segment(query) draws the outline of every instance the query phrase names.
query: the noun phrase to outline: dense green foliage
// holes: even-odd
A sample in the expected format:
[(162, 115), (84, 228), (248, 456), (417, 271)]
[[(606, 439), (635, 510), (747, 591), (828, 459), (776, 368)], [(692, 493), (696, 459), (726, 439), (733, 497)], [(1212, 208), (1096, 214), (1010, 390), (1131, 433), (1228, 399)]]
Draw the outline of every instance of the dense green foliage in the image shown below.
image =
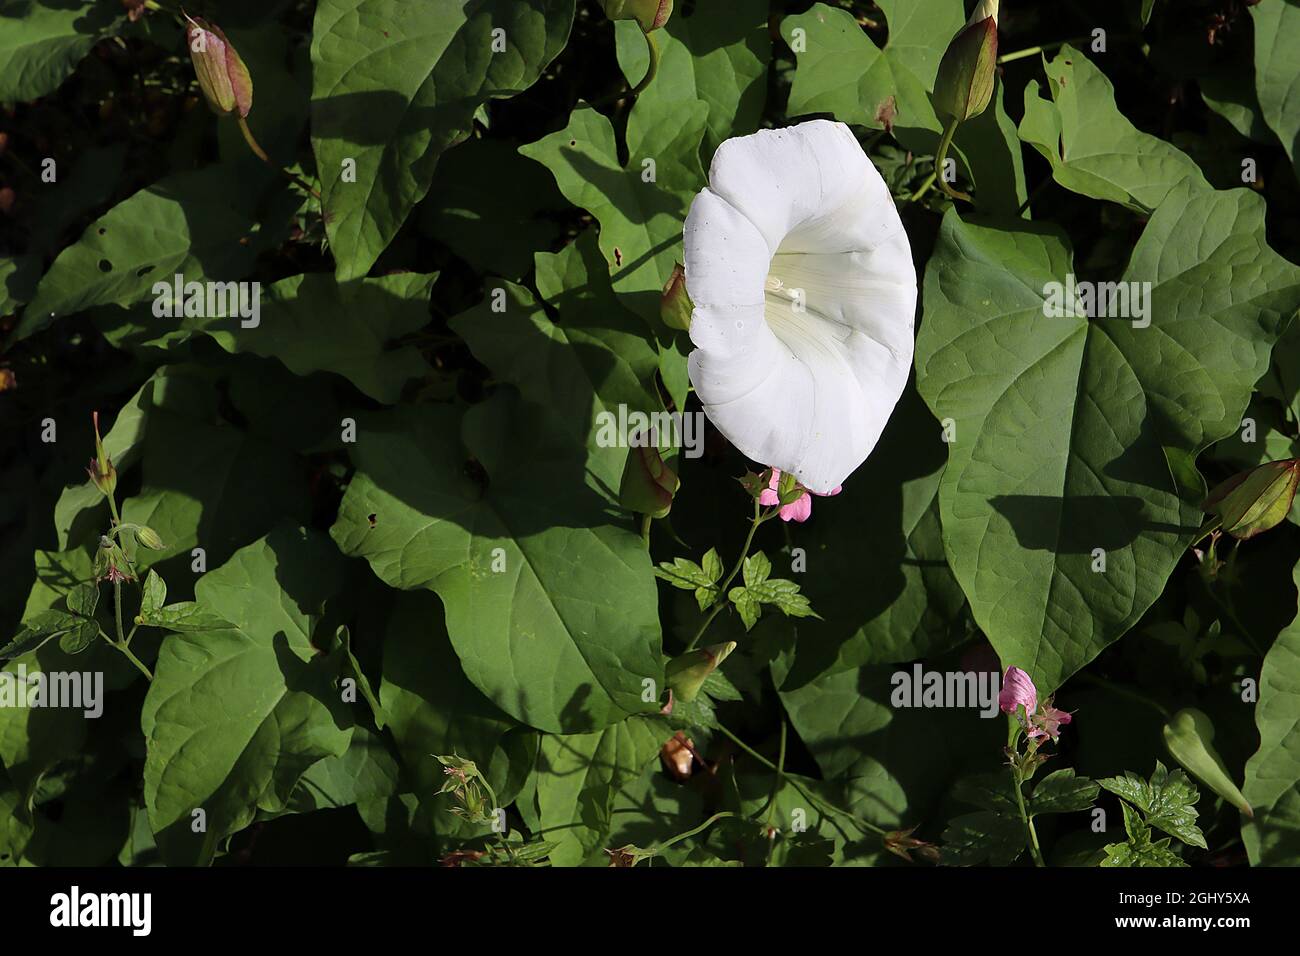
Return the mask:
[[(593, 0), (202, 0), (188, 11), (219, 24), (253, 78), (248, 134), (204, 103), (173, 0), (0, 0), (0, 674), (102, 673), (103, 712), (0, 705), (0, 863), (15, 864), (449, 863), (719, 865), (1300, 864), (1300, 510), (1258, 537), (1202, 536), (1206, 491), (1246, 467), (1300, 456), (1300, 25), (1297, 0), (1006, 0), (998, 21), (1002, 60), (989, 109), (957, 127), (950, 154), (969, 203), (933, 185), (945, 120), (933, 103), (939, 60), (975, 4), (956, 0), (681, 0), (652, 39)], [(913, 379), (871, 458), (803, 524), (766, 520), (737, 478), (761, 469), (709, 430), (702, 457), (672, 457), (680, 481), (668, 519), (644, 523), (619, 494), (630, 452), (597, 439), (603, 414), (699, 409), (688, 378), (689, 334), (662, 321), (660, 291), (682, 258), (682, 223), (723, 140), (818, 115), (850, 124), (900, 205), (922, 288)], [(968, 707), (900, 707), (895, 675), (1022, 668), (1073, 720), (1007, 772), (1008, 717)], [(1045, 289), (1072, 281), (1149, 283), (1148, 321), (1043, 316)], [(161, 308), (156, 284), (260, 282), (259, 316)], [(117, 486), (110, 502), (85, 472), (96, 452), (95, 411)], [(700, 670), (697, 641), (726, 660)]]

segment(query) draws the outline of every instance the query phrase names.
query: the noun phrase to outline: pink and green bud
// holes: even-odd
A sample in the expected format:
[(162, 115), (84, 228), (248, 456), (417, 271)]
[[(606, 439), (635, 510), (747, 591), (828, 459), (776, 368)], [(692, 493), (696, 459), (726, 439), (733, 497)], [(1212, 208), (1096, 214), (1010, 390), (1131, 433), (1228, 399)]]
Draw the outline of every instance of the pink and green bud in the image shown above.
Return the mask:
[(997, 23), (997, 0), (984, 0), (976, 9), (966, 27), (951, 41), (941, 61), (935, 81), (934, 104), (940, 115), (959, 122), (981, 114), (987, 107), (991, 99), (995, 81), (998, 50)]
[(1029, 675), (1022, 669), (1012, 666), (1006, 669), (998, 699), (999, 706), (1002, 711), (1017, 716), (1022, 716), (1027, 719), (1037, 711), (1037, 690)]
[(737, 646), (736, 642), (727, 642), (690, 651), (669, 662), (666, 668), (667, 682), (674, 695), (679, 699), (688, 703), (694, 700), (708, 677), (730, 654)]
[(664, 26), (673, 11), (673, 0), (601, 0), (601, 4), (607, 16), (612, 20), (635, 19), (645, 34)]
[(1233, 476), (1212, 490), (1202, 506), (1202, 510), (1219, 518), (1223, 532), (1243, 541), (1278, 525), (1289, 514), (1300, 478), (1300, 459), (1290, 459), (1265, 464)]
[(643, 447), (630, 447), (620, 486), (620, 503), (629, 510), (656, 518), (663, 518), (670, 512), (674, 496), (680, 485), (677, 474), (665, 462), (655, 444), (655, 437), (652, 431), (648, 436), (641, 436)]
[(187, 16), (187, 42), (197, 78), (203, 94), (214, 111), (223, 116), (237, 112), (241, 118), (247, 117), (252, 105), (253, 87), (249, 71), (239, 55), (219, 27), (204, 20)]
[(661, 318), (665, 325), (670, 328), (689, 331), (693, 309), (693, 305), (686, 288), (684, 267), (678, 262), (664, 287), (661, 302)]
[(95, 456), (87, 467), (87, 472), (93, 484), (106, 496), (111, 497), (115, 491), (117, 480), (117, 473), (104, 447), (99, 426), (98, 411), (92, 413), (95, 435)]

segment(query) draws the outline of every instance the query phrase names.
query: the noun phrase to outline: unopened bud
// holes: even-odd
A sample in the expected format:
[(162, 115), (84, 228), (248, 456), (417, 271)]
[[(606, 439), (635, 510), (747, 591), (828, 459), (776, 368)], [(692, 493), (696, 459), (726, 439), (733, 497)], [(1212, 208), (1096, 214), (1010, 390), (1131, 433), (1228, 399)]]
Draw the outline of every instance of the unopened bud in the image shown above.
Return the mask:
[(670, 328), (689, 331), (693, 309), (693, 305), (687, 291), (684, 268), (681, 264), (676, 264), (670, 278), (664, 287), (661, 302), (661, 317), (665, 325)]
[(105, 496), (112, 496), (115, 491), (117, 479), (117, 473), (104, 447), (99, 426), (98, 411), (92, 414), (95, 436), (95, 456), (87, 467), (87, 471), (91, 481)]
[(673, 11), (673, 0), (599, 0), (607, 16), (612, 20), (635, 19), (645, 34), (664, 26)]
[(656, 518), (662, 518), (670, 512), (674, 495), (680, 486), (680, 482), (675, 472), (664, 461), (651, 434), (642, 447), (633, 447), (629, 450), (620, 486), (620, 502), (627, 509)]
[(223, 116), (237, 111), (241, 117), (247, 117), (252, 105), (253, 87), (249, 71), (239, 55), (219, 27), (204, 20), (187, 16), (187, 42), (200, 88), (213, 110)]
[(990, 102), (995, 80), (998, 49), (996, 0), (985, 0), (976, 10), (967, 26), (952, 40), (942, 58), (935, 80), (934, 104), (938, 112), (952, 120), (964, 121), (982, 113)]
[(1222, 531), (1242, 541), (1274, 527), (1287, 517), (1300, 479), (1300, 458), (1267, 463), (1233, 476), (1212, 490), (1202, 506), (1202, 510), (1220, 518)]
[(679, 700), (690, 703), (696, 697), (708, 676), (724, 661), (737, 646), (736, 642), (727, 642), (690, 651), (669, 662), (666, 668), (666, 677), (669, 686)]
[(146, 526), (139, 526), (135, 532), (136, 538), (141, 545), (151, 550), (164, 550), (164, 544), (161, 538), (156, 531)]

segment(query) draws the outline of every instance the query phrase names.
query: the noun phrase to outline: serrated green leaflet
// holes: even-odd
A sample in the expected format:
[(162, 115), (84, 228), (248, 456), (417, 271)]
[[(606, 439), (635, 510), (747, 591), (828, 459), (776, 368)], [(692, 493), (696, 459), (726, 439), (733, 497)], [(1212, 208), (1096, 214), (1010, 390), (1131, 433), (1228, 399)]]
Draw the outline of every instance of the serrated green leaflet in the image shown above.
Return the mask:
[(1200, 797), (1199, 791), (1182, 770), (1169, 771), (1158, 761), (1149, 782), (1128, 771), (1125, 776), (1099, 779), (1097, 784), (1120, 797), (1142, 811), (1145, 823), (1178, 838), (1184, 843), (1206, 849), (1205, 839), (1196, 824), (1197, 812), (1194, 806)]
[(917, 343), (918, 387), (938, 418), (952, 420), (955, 433), (939, 494), (948, 557), (978, 622), (1006, 664), (1024, 668), (1045, 695), (1130, 627), (1157, 596), (1200, 520), (1197, 510), (1177, 495), (1165, 451), (1188, 459), (1235, 429), (1281, 327), (1300, 302), (1300, 270), (1271, 252), (1263, 240), (1263, 204), (1247, 191), (1211, 192), (1186, 181), (1172, 190), (1138, 241), (1122, 282), (1151, 282), (1149, 327), (1125, 318), (1051, 318), (1044, 315), (1049, 283), (1062, 283), (1074, 269), (1070, 247), (1055, 231), (965, 224), (953, 211), (946, 216), (924, 283), (925, 315)]
[(312, 36), (312, 140), (321, 179), (327, 228), (340, 282), (365, 275), (428, 189), (440, 154), (469, 133), (475, 112), (492, 99), (511, 96), (529, 87), (565, 44), (573, 18), (574, 0), (464, 0), (458, 4), (422, 0), (325, 0), (317, 5)]

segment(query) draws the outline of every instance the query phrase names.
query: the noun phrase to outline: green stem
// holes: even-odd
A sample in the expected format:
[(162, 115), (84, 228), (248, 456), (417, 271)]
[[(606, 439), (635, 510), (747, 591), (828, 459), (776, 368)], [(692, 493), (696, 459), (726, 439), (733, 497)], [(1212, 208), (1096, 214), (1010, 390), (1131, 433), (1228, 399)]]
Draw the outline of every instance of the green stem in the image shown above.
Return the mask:
[(144, 676), (152, 683), (153, 675), (144, 663), (124, 644), (113, 645), (125, 655)]
[(747, 557), (758, 527), (772, 516), (775, 510), (764, 514), (757, 498), (754, 501), (754, 514), (751, 520), (751, 525), (741, 551), (740, 557), (727, 576), (718, 587), (718, 594), (711, 607), (710, 611), (685, 649), (686, 653), (693, 650), (698, 644), (704, 633), (717, 615), (726, 605), (727, 588), (740, 572)]
[(303, 179), (286, 168), (281, 167), (270, 158), (257, 141), (248, 125), (245, 117), (237, 116), (238, 125), (245, 141), (255, 155), (270, 167), (279, 171), (302, 188), (319, 201), (322, 197), (320, 193)]
[(643, 516), (641, 527), (641, 536), (647, 551), (650, 549), (650, 534), (652, 519), (649, 514)]
[(908, 202), (917, 202), (925, 195), (934, 184), (937, 178), (938, 172), (937, 166), (926, 179), (918, 190), (909, 198)]
[(949, 184), (942, 173), (953, 137), (960, 121), (954, 118), (947, 125), (941, 138), (935, 158), (935, 168), (937, 176), (937, 182), (941, 191), (951, 198), (972, 202), (971, 197), (962, 191), (956, 190)]
[(1032, 856), (1037, 867), (1045, 867), (1046, 865), (1043, 859), (1036, 832), (1025, 806), (1021, 779), (1014, 767), (1011, 771), (1018, 804), (1019, 813), (1026, 830), (1030, 845)]
[(116, 628), (117, 632), (118, 644), (124, 646), (126, 642), (122, 613), (122, 590), (120, 581), (114, 581), (113, 585), (114, 595)]
[(772, 824), (778, 795), (784, 780), (784, 766), (786, 757), (787, 739), (787, 723), (783, 718), (781, 725), (778, 757), (773, 784), (766, 809), (765, 825), (768, 835), (768, 843), (766, 857), (766, 864), (770, 866), (775, 844), (775, 835)]
[(638, 84), (630, 90), (628, 95), (634, 97), (646, 89), (655, 78), (658, 71), (660, 60), (660, 53), (652, 32), (645, 35), (649, 60), (646, 74)]
[(1091, 36), (1084, 36), (1054, 42), (1021, 49), (999, 56), (996, 61), (998, 65), (1012, 62), (1038, 54), (1058, 49), (1067, 44), (1076, 44), (1090, 41)]
[[(842, 809), (810, 792), (801, 782), (793, 778), (786, 778), (787, 782), (816, 808), (827, 814), (837, 816), (849, 821), (862, 832), (883, 836), (887, 833), (884, 829), (862, 819), (849, 811)], [(746, 754), (770, 769), (776, 770), (778, 766), (752, 748), (727, 728), (719, 724), (715, 724), (716, 728)]]
[(1205, 524), (1201, 527), (1193, 541), (1189, 544), (1189, 548), (1194, 548), (1203, 540), (1221, 527), (1222, 521), (1222, 517), (1216, 516), (1207, 520)]
[(703, 831), (720, 819), (737, 817), (738, 815), (729, 811), (723, 811), (714, 814), (698, 826), (675, 836), (663, 842), (652, 848), (651, 852), (657, 854), (670, 847)]

